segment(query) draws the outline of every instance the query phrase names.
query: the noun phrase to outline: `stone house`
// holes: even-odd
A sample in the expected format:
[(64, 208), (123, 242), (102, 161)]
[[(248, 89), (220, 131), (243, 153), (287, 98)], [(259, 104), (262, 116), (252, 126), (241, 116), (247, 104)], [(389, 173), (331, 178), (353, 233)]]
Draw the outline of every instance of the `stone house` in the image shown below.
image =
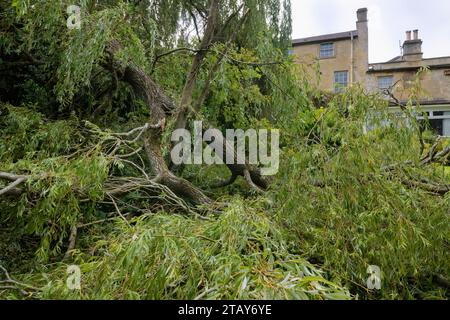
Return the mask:
[[(370, 93), (378, 92), (382, 93), (388, 88), (402, 104), (409, 98), (413, 80), (419, 70), (424, 66), (430, 70), (421, 77), (421, 86), (424, 91), (419, 98), (422, 112), (427, 114), (430, 125), (439, 135), (450, 136), (450, 57), (423, 58), (422, 45), (418, 30), (406, 31), (406, 38), (402, 47), (402, 54), (386, 62), (380, 63), (370, 63), (368, 58), (369, 48), (368, 10), (364, 8), (357, 11), (356, 30), (292, 40), (292, 53), (298, 62), (309, 66), (312, 79), (317, 82), (321, 90), (339, 92), (355, 83), (359, 83)], [(391, 111), (396, 112), (401, 111), (391, 99)], [(320, 70), (320, 75), (313, 66), (318, 63)], [(421, 114), (418, 118), (423, 118), (425, 114)]]

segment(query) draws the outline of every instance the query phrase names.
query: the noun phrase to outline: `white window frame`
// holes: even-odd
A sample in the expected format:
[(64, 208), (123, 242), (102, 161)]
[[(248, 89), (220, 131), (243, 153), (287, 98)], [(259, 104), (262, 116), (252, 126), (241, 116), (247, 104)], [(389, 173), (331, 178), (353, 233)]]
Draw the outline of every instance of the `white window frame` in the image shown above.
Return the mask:
[[(442, 136), (446, 137), (450, 137), (450, 111), (439, 110), (435, 110), (427, 111), (429, 110), (424, 110), (424, 112), (428, 113), (427, 118), (429, 120), (443, 120), (442, 127)], [(425, 116), (421, 115), (416, 118), (419, 120), (425, 120)], [(443, 115), (435, 115), (436, 112), (443, 112)]]
[[(441, 120), (445, 121), (443, 124), (443, 137), (450, 137), (450, 105), (435, 105), (431, 106), (421, 106), (421, 113), (428, 113), (427, 119), (431, 120)], [(397, 114), (404, 114), (399, 107), (390, 107), (389, 112)], [(426, 118), (422, 115), (418, 115), (417, 118), (419, 120), (423, 120)], [(435, 115), (436, 112), (443, 112), (443, 115)]]

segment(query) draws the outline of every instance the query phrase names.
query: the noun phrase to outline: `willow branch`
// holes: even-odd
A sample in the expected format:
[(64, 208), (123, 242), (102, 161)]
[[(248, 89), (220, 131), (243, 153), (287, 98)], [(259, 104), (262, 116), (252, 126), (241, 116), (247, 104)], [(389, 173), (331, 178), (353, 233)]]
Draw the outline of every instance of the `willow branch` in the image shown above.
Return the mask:
[(6, 194), (16, 194), (22, 191), (21, 190), (16, 188), (19, 185), (24, 182), (28, 179), (28, 176), (22, 176), (9, 173), (5, 172), (0, 172), (0, 179), (3, 179), (8, 180), (13, 182), (11, 183), (4, 188), (0, 190), (0, 196)]

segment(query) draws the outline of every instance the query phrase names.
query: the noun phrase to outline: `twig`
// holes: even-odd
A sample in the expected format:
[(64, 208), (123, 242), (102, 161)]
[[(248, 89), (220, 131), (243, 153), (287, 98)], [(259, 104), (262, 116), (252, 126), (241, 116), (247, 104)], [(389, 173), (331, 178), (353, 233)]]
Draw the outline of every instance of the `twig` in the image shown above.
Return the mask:
[(65, 254), (64, 259), (65, 259), (69, 258), (70, 252), (75, 248), (77, 235), (77, 226), (75, 225), (73, 226), (72, 226), (70, 235), (69, 239), (69, 243), (68, 248)]
[(404, 178), (400, 180), (403, 184), (409, 187), (416, 188), (432, 193), (437, 195), (444, 196), (449, 192), (450, 192), (450, 185), (442, 185), (432, 184), (429, 182), (425, 180), (421, 179), (422, 181), (413, 180), (411, 179), (406, 179)]
[(438, 137), (436, 141), (430, 149), (428, 155), (422, 158), (421, 161), (422, 164), (427, 164), (431, 163), (436, 155), (437, 151), (437, 148), (441, 140), (441, 137)]
[(131, 165), (140, 171), (148, 180), (150, 179), (145, 170), (138, 165), (131, 161), (121, 158), (116, 157), (115, 156), (116, 160), (127, 163)]
[(284, 63), (284, 61), (276, 61), (256, 62), (252, 62), (239, 60), (232, 57), (228, 54), (223, 52), (214, 51), (218, 54), (222, 55), (229, 60), (230, 60), (235, 63), (240, 64), (252, 66), (258, 67), (256, 66), (278, 65), (280, 65)]
[(41, 291), (41, 289), (32, 286), (18, 281), (11, 278), (7, 270), (1, 265), (0, 264), (0, 269), (4, 274), (6, 279), (4, 280), (0, 280), (0, 290), (5, 289), (15, 290), (19, 291), (22, 295), (27, 296), (31, 293), (27, 292), (24, 288), (29, 289), (35, 291)]
[(7, 180), (14, 181), (13, 182), (4, 188), (0, 190), (0, 196), (4, 194), (7, 194), (11, 192), (16, 193), (19, 189), (15, 188), (19, 185), (27, 180), (29, 178), (26, 176), (20, 176), (4, 172), (0, 172), (0, 178), (2, 178)]
[(180, 48), (177, 48), (164, 53), (157, 56), (155, 58), (152, 65), (152, 72), (151, 72), (152, 74), (154, 70), (156, 66), (156, 65), (160, 59), (166, 56), (182, 51), (187, 51), (193, 53), (197, 53), (201, 51), (205, 51), (208, 49), (202, 49), (198, 50), (190, 48), (184, 47)]
[(448, 147), (442, 151), (436, 154), (435, 159), (438, 159), (439, 160), (445, 157), (450, 154), (450, 146)]
[[(210, 88), (212, 81), (216, 74), (219, 68), (224, 57), (227, 57), (228, 52), (232, 46), (232, 44), (235, 40), (242, 26), (245, 22), (249, 16), (250, 10), (247, 10), (243, 16), (240, 20), (236, 28), (229, 38), (227, 42), (225, 43), (223, 51), (219, 53), (220, 52), (215, 51), (220, 55), (215, 62), (211, 67), (208, 73), (208, 77), (206, 81), (205, 80), (205, 85), (200, 96), (195, 103), (192, 111), (195, 113), (199, 111), (202, 105), (210, 92)], [(238, 9), (241, 10), (242, 6)]]
[[(78, 229), (87, 227), (98, 224), (108, 221), (111, 221), (116, 219), (118, 217), (112, 217), (108, 218), (102, 219), (87, 223), (83, 224), (76, 225)], [(125, 217), (126, 217), (130, 215), (130, 213), (127, 213), (122, 215)]]
[(113, 196), (111, 196), (108, 192), (107, 194), (108, 196), (111, 200), (117, 212), (122, 219), (126, 222), (129, 227), (131, 227), (130, 223), (129, 222), (121, 212), (114, 199)]
[(25, 177), (29, 177), (28, 176), (12, 174), (13, 173), (4, 172), (0, 172), (0, 179), (6, 179), (4, 180), (14, 181), (21, 178)]
[(423, 131), (419, 123), (417, 118), (412, 116), (411, 115), (404, 104), (400, 102), (400, 100), (392, 93), (392, 89), (400, 82), (400, 80), (390, 87), (390, 88), (383, 90), (383, 93), (391, 98), (391, 100), (395, 105), (399, 106), (402, 111), (408, 116), (409, 120), (413, 120), (411, 121), (416, 124), (419, 141), (420, 145), (420, 150), (419, 155), (421, 158), (425, 149), (425, 143), (423, 137)]
[(129, 177), (122, 177), (109, 180), (105, 185), (108, 194), (112, 196), (115, 195), (120, 195), (137, 190), (141, 190), (143, 191), (148, 190), (154, 193), (161, 194), (165, 195), (163, 196), (156, 197), (160, 200), (165, 200), (168, 204), (172, 205), (176, 205), (184, 210), (189, 213), (195, 213), (195, 211), (182, 199), (175, 194), (171, 189), (164, 185), (159, 183), (159, 178), (157, 177), (151, 180), (143, 178)]
[(116, 155), (117, 158), (121, 159), (128, 158), (132, 156), (137, 154), (143, 150), (143, 148), (141, 147), (132, 152), (127, 154), (121, 155)]
[(165, 124), (165, 119), (161, 119), (158, 123), (153, 125), (154, 124), (147, 123), (144, 125), (140, 127), (135, 128), (127, 132), (123, 133), (112, 133), (111, 135), (115, 137), (129, 137), (133, 135), (139, 131), (138, 135), (132, 140), (128, 142), (137, 142), (139, 139), (147, 130), (152, 129), (164, 128)]
[(20, 295), (27, 296), (28, 294), (28, 292), (18, 287), (14, 286), (6, 285), (8, 286), (0, 286), (0, 290), (16, 290), (20, 292), (22, 294)]

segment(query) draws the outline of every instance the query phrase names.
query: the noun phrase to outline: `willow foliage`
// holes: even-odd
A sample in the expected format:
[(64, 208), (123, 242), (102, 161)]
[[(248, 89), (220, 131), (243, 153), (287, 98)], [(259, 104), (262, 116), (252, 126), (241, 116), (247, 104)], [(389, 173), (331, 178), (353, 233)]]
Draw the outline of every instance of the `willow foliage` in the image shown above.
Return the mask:
[[(445, 196), (434, 195), (418, 186), (412, 186), (405, 182), (416, 179), (448, 183), (450, 179), (442, 164), (424, 167), (420, 164), (418, 139), (415, 130), (410, 129), (405, 120), (397, 118), (387, 112), (385, 102), (363, 95), (356, 89), (334, 99), (325, 108), (315, 110), (309, 121), (303, 116), (301, 123), (296, 123), (308, 134), (284, 150), (284, 164), (279, 182), (273, 192), (278, 204), (277, 214), (299, 242), (300, 250), (322, 265), (324, 269), (342, 277), (347, 286), (364, 298), (441, 298), (446, 296), (446, 290), (435, 286), (432, 279), (437, 275), (449, 274), (449, 194)], [(368, 265), (380, 266), (382, 274), (382, 287), (380, 291), (367, 291), (366, 283)]]
[(82, 197), (96, 202), (103, 198), (103, 183), (108, 176), (111, 160), (106, 157), (99, 146), (92, 144), (89, 152), (70, 157), (70, 153), (76, 145), (86, 141), (82, 137), (81, 132), (77, 130), (78, 122), (76, 118), (69, 121), (59, 121), (47, 123), (41, 114), (22, 108), (1, 105), (4, 116), (0, 116), (0, 131), (4, 139), (0, 143), (0, 171), (25, 172), (29, 175), (26, 188), (28, 192), (21, 195), (18, 201), (11, 201), (1, 198), (3, 208), (0, 214), (0, 219), (8, 224), (12, 223), (14, 232), (40, 237), (40, 244), (36, 252), (37, 256), (43, 261), (47, 261), (49, 257), (59, 253), (64, 240), (67, 236), (71, 226), (77, 223), (83, 217), (88, 218), (94, 214), (90, 202), (79, 203)]
[(162, 213), (146, 215), (136, 219), (131, 227), (118, 220), (110, 236), (97, 242), (94, 246), (95, 258), (82, 254), (78, 255), (75, 260), (80, 266), (83, 274), (82, 289), (78, 291), (68, 290), (64, 280), (66, 266), (62, 265), (48, 275), (44, 282), (48, 281), (39, 297), (45, 298), (96, 299), (346, 299), (351, 297), (346, 290), (324, 278), (322, 273), (298, 255), (289, 254), (289, 244), (284, 239), (279, 227), (272, 223), (270, 219), (256, 201), (250, 207), (241, 200), (234, 199), (227, 210), (219, 217), (206, 220), (194, 219), (176, 215)]

